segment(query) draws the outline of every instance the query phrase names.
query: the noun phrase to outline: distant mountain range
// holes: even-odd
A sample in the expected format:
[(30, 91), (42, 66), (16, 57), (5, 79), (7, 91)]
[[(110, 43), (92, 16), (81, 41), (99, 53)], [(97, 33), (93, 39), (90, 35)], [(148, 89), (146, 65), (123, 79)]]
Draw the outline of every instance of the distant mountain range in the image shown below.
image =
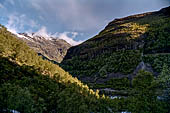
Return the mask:
[(45, 58), (59, 63), (60, 62), (62, 61), (67, 52), (67, 51), (71, 46), (70, 44), (65, 41), (65, 40), (52, 37), (45, 37), (39, 36), (33, 33), (31, 34), (23, 33), (19, 33), (20, 36), (18, 38), (22, 40), (27, 43), (27, 45), (36, 51), (37, 53)]

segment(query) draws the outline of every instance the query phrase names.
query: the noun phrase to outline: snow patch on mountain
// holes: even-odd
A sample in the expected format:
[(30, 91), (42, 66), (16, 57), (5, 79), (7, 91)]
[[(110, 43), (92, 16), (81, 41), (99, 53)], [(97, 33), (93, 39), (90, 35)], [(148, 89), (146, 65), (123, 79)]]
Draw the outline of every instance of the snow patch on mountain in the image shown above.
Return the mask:
[(49, 34), (46, 29), (47, 28), (43, 26), (42, 28), (35, 33), (34, 32), (33, 36), (38, 37), (42, 37), (46, 39), (47, 40), (52, 40), (51, 36), (52, 37), (53, 37), (50, 32)]
[(14, 29), (10, 28), (8, 28), (8, 32), (9, 31), (18, 37), (21, 38), (34, 42), (36, 40), (49, 40), (58, 39), (62, 39), (69, 43), (69, 44), (73, 46), (83, 43), (81, 42), (85, 42), (81, 40), (80, 41), (76, 41), (74, 40), (79, 34), (76, 32), (65, 32), (61, 33), (57, 32), (53, 34), (48, 32), (47, 31), (46, 26), (45, 28), (44, 26), (40, 28), (37, 32), (33, 33), (28, 32), (24, 33), (16, 33), (18, 32)]
[(10, 28), (6, 29), (13, 34), (20, 38), (23, 38), (31, 41), (29, 38), (16, 32), (16, 30), (14, 29), (8, 29)]

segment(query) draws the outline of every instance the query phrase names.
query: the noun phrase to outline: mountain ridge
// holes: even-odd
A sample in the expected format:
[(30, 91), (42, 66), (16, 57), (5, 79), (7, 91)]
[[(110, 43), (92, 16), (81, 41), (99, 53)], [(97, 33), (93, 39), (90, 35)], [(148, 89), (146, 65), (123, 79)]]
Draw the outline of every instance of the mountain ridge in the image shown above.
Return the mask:
[[(23, 113), (47, 113), (45, 112), (54, 113), (108, 113), (119, 112), (146, 113), (150, 112), (161, 113), (169, 113), (170, 98), (170, 84), (170, 56), (169, 52), (170, 42), (170, 16), (167, 16), (166, 10), (165, 8), (164, 13), (160, 12), (154, 15), (152, 14), (139, 19), (131, 19), (130, 21), (122, 20), (117, 26), (113, 26), (108, 27), (96, 36), (82, 44), (71, 48), (68, 53), (69, 54), (60, 65), (70, 72), (69, 73), (65, 71), (57, 65), (42, 58), (43, 55), (38, 56), (34, 50), (27, 46), (26, 42), (25, 42), (15, 35), (9, 32), (5, 27), (0, 25), (0, 104), (0, 112), (12, 112), (16, 111)], [(36, 41), (46, 45), (45, 38), (41, 37), (37, 37)], [(77, 79), (76, 76), (80, 79), (84, 77), (89, 77), (89, 79), (83, 80), (84, 83)], [(154, 76), (152, 70), (158, 72), (160, 76)], [(135, 75), (131, 79), (128, 75), (132, 73)], [(105, 94), (108, 96), (102, 95), (98, 94)], [(74, 77), (69, 74), (72, 73)], [(29, 37), (25, 37), (26, 40)], [(84, 84), (86, 82), (88, 86)]]
[(27, 45), (36, 51), (37, 53), (42, 55), (50, 60), (52, 60), (59, 63), (60, 62), (61, 62), (66, 54), (67, 50), (71, 47), (71, 45), (65, 41), (66, 40), (51, 37), (47, 37), (39, 36), (33, 33), (31, 34), (23, 33), (19, 33), (20, 37), (19, 35), (18, 39), (22, 40), (27, 43)]
[(43, 59), (32, 49), (25, 43), (17, 38), (14, 34), (10, 33), (5, 27), (0, 25), (0, 84), (0, 112), (4, 113), (5, 112), (10, 112), (17, 111), (20, 113), (44, 113), (51, 112), (49, 113), (58, 112), (68, 113), (73, 112), (77, 113), (80, 112), (84, 113), (91, 112), (101, 111), (109, 110), (102, 106), (102, 102), (107, 103), (104, 99), (104, 97), (100, 96), (98, 91), (95, 92), (76, 78), (71, 76), (68, 72), (66, 72), (61, 68), (57, 65), (53, 63)]
[[(69, 72), (74, 76), (81, 78), (88, 77), (96, 79), (97, 78), (102, 78), (102, 77), (106, 78), (112, 73), (119, 73), (127, 75), (133, 73), (139, 64), (143, 61), (146, 65), (150, 64), (154, 71), (158, 72), (162, 71), (160, 67), (156, 66), (154, 62), (157, 62), (151, 57), (155, 57), (159, 60), (161, 59), (156, 57), (156, 52), (161, 57), (165, 57), (165, 59), (169, 59), (169, 56), (165, 56), (160, 54), (161, 52), (165, 53), (169, 53), (168, 46), (169, 48), (168, 34), (170, 26), (170, 14), (169, 16), (170, 7), (167, 7), (155, 12), (149, 12), (147, 13), (134, 15), (119, 19), (116, 19), (111, 22), (97, 35), (88, 40), (81, 44), (70, 48), (61, 64), (62, 67)], [(152, 53), (154, 55), (148, 55)], [(147, 60), (151, 58), (153, 60)], [(161, 67), (163, 64), (161, 61)]]

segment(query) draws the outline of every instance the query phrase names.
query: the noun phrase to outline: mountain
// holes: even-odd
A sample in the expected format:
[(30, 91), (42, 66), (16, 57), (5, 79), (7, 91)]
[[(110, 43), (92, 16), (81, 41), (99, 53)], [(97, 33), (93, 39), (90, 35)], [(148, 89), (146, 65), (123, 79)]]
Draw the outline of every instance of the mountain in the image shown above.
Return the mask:
[(151, 12), (130, 16), (123, 18), (114, 20), (107, 25), (104, 30), (102, 30), (99, 34), (79, 45), (71, 47), (68, 51), (61, 64), (63, 68), (74, 76), (78, 77), (82, 81), (90, 83), (104, 83), (114, 78), (124, 78), (126, 77), (131, 80), (141, 68), (142, 69), (152, 72), (156, 75), (161, 72), (164, 63), (166, 63), (170, 66), (170, 33), (170, 7), (165, 8), (160, 10), (161, 11)]
[[(37, 55), (35, 51), (29, 47), (15, 35), (9, 32), (5, 27), (0, 25), (0, 112), (5, 113), (13, 112), (26, 113), (114, 113), (130, 112), (133, 113), (170, 113), (170, 94), (170, 84), (170, 68), (168, 48), (169, 46), (169, 14), (168, 7), (158, 12), (139, 15), (117, 20), (110, 24), (111, 27), (108, 27), (98, 35), (82, 44), (71, 48), (61, 65), (73, 73), (80, 78), (84, 76), (87, 77), (83, 81), (88, 81), (90, 88), (93, 80), (94, 84), (94, 91), (75, 77), (72, 76), (57, 65), (50, 62)], [(154, 77), (151, 70), (161, 71), (158, 77)], [(135, 75), (130, 82), (129, 78), (131, 75), (127, 76), (127, 74), (133, 72)], [(98, 95), (103, 93), (107, 94), (109, 96)], [(135, 71), (132, 70), (136, 67)], [(108, 75), (109, 72), (113, 72)], [(86, 76), (91, 74), (91, 76)]]
[(24, 33), (20, 33), (18, 38), (26, 42), (28, 46), (35, 50), (38, 54), (42, 55), (43, 57), (52, 61), (58, 62), (58, 63), (62, 61), (67, 52), (67, 51), (71, 46), (70, 44), (65, 41), (65, 40), (52, 37), (45, 37), (34, 34), (35, 33), (30, 34)]
[(170, 6), (159, 11), (135, 15), (119, 19), (116, 19), (111, 22), (97, 35), (79, 45), (71, 47), (67, 52), (67, 53), (60, 65), (64, 69), (77, 78), (83, 82), (88, 84), (89, 87), (95, 89), (99, 89), (102, 94), (108, 95), (111, 99), (115, 99), (109, 104), (115, 106), (111, 108), (119, 107), (123, 107), (117, 112), (126, 111), (136, 113), (149, 113), (153, 112), (162, 113), (166, 113), (170, 112), (169, 106), (170, 102), (170, 48)]

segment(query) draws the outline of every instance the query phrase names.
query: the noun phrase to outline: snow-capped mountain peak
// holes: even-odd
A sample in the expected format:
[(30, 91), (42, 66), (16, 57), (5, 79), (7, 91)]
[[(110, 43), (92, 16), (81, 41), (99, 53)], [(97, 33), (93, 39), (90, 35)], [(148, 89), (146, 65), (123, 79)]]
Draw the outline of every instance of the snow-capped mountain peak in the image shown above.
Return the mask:
[(16, 36), (21, 40), (22, 40), (27, 43), (27, 45), (34, 49), (36, 52), (46, 57), (51, 60), (58, 61), (56, 62), (61, 62), (65, 55), (67, 51), (71, 46), (71, 45), (64, 40), (62, 39), (51, 37), (47, 37), (39, 36), (38, 34), (32, 33), (20, 33)]

